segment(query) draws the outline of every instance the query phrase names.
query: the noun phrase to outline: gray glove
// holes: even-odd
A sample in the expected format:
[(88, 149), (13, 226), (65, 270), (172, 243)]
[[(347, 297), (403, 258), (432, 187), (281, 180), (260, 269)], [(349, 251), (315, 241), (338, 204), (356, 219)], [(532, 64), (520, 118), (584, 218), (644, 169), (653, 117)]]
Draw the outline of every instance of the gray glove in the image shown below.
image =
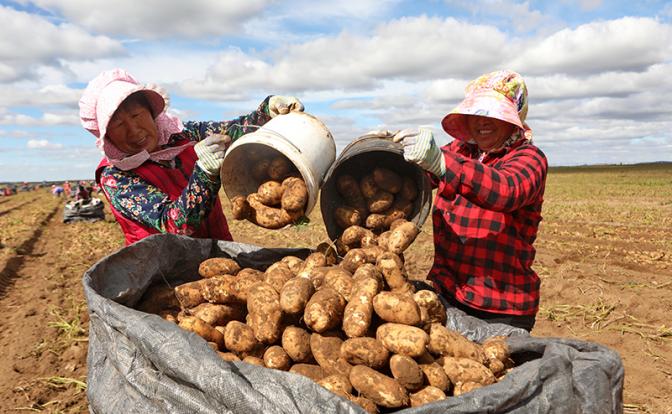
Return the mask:
[(269, 113), (272, 118), (278, 115), (283, 115), (293, 111), (304, 112), (304, 106), (298, 98), (289, 96), (274, 95), (269, 100)]
[(442, 153), (435, 141), (431, 130), (424, 128), (418, 129), (405, 129), (395, 134), (393, 138), (393, 142), (401, 142), (406, 160), (417, 164), (422, 168), (430, 172), (440, 178), (444, 176), (446, 171), (445, 161)]
[(231, 138), (227, 135), (215, 134), (207, 137), (203, 140), (198, 142), (194, 147), (194, 149), (198, 157), (197, 165), (211, 177), (218, 177), (220, 172), (226, 150), (231, 142)]

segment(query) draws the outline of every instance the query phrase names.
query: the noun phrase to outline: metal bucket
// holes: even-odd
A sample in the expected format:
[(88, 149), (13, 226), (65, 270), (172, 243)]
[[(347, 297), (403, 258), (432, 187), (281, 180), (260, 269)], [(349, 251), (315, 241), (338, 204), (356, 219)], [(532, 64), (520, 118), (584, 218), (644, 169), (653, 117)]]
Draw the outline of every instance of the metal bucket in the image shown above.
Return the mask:
[(333, 240), (339, 237), (343, 230), (336, 223), (334, 219), (334, 212), (337, 207), (346, 204), (344, 200), (336, 188), (336, 180), (340, 175), (347, 174), (357, 177), (361, 177), (373, 171), (374, 167), (384, 167), (396, 172), (401, 175), (410, 177), (415, 180), (418, 191), (418, 195), (413, 204), (413, 211), (409, 220), (421, 228), (430, 212), (432, 200), (432, 189), (431, 184), (424, 170), (417, 165), (406, 161), (403, 157), (403, 149), (401, 143), (395, 143), (388, 139), (366, 135), (358, 138), (345, 147), (327, 173), (320, 193), (320, 206), (322, 215), (329, 237)]
[(332, 134), (322, 122), (312, 115), (301, 112), (291, 112), (285, 115), (276, 116), (256, 131), (246, 134), (235, 141), (227, 151), (220, 174), (223, 189), (229, 199), (239, 195), (246, 195), (256, 192), (262, 181), (254, 178), (250, 172), (252, 166), (250, 160), (268, 158), (281, 154), (288, 158), (301, 174), (306, 184), (309, 196), (305, 214), (309, 214), (315, 206), (325, 174), (335, 160), (336, 148)]

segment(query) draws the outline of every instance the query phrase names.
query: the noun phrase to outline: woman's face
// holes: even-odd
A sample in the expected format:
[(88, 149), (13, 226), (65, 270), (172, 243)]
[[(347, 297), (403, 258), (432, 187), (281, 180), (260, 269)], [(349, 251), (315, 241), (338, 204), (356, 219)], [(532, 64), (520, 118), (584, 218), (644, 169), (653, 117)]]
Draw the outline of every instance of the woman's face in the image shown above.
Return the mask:
[(157, 149), (158, 145), (158, 131), (152, 113), (147, 105), (143, 105), (140, 100), (127, 98), (117, 109), (111, 119), (108, 125), (106, 135), (109, 140), (120, 150), (130, 155), (133, 155), (145, 150), (151, 153)]
[(494, 118), (484, 116), (472, 115), (466, 115), (466, 122), (468, 130), (471, 136), (481, 150), (487, 151), (499, 148), (512, 134), (516, 126), (507, 122)]

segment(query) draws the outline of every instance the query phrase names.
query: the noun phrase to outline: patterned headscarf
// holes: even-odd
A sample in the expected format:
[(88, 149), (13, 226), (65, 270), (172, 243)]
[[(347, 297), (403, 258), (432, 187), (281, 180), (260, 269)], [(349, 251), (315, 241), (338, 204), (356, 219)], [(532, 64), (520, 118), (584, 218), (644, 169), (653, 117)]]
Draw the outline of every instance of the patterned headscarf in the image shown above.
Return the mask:
[(183, 126), (179, 118), (164, 112), (169, 102), (168, 94), (161, 88), (153, 84), (142, 85), (126, 71), (122, 69), (114, 69), (103, 72), (89, 82), (79, 102), (80, 112), (80, 120), (83, 127), (96, 136), (96, 146), (103, 152), (110, 163), (123, 170), (129, 170), (137, 167), (149, 159), (157, 161), (173, 159), (185, 149), (193, 144), (189, 144), (177, 147), (172, 147), (150, 153), (145, 150), (136, 154), (129, 155), (118, 149), (105, 135), (110, 120), (121, 103), (133, 93), (140, 92), (144, 94), (151, 107), (158, 133), (158, 146), (167, 145), (170, 135), (183, 131)]
[(452, 136), (463, 141), (468, 142), (472, 139), (467, 128), (465, 115), (479, 115), (498, 119), (515, 125), (518, 129), (514, 134), (516, 139), (521, 136), (528, 140), (532, 140), (532, 131), (525, 122), (528, 110), (528, 97), (527, 88), (523, 79), (518, 73), (507, 70), (501, 70), (483, 75), (470, 82), (465, 89), (465, 98), (458, 106), (445, 116), (442, 122), (443, 129)]

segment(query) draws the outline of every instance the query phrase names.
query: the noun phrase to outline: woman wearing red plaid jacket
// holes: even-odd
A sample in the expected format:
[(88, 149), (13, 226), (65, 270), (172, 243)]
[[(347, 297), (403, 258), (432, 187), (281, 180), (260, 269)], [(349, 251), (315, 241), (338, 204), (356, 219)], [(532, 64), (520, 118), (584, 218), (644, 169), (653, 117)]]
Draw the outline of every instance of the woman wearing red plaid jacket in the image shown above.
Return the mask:
[(405, 130), (395, 134), (394, 140), (403, 144), (405, 159), (417, 164), (430, 173), (437, 190), (432, 216), (435, 248), (434, 263), (429, 275), (450, 303), (468, 314), (492, 323), (504, 323), (530, 331), (534, 325), (539, 303), (540, 279), (532, 267), (535, 256), (534, 243), (540, 221), (548, 162), (541, 150), (532, 144), (532, 132), (525, 122), (528, 108), (526, 84), (519, 74), (509, 71), (498, 71), (483, 75), (469, 83), (465, 90), (465, 99), (443, 119), (442, 126), (455, 140), (439, 149), (429, 129)]

